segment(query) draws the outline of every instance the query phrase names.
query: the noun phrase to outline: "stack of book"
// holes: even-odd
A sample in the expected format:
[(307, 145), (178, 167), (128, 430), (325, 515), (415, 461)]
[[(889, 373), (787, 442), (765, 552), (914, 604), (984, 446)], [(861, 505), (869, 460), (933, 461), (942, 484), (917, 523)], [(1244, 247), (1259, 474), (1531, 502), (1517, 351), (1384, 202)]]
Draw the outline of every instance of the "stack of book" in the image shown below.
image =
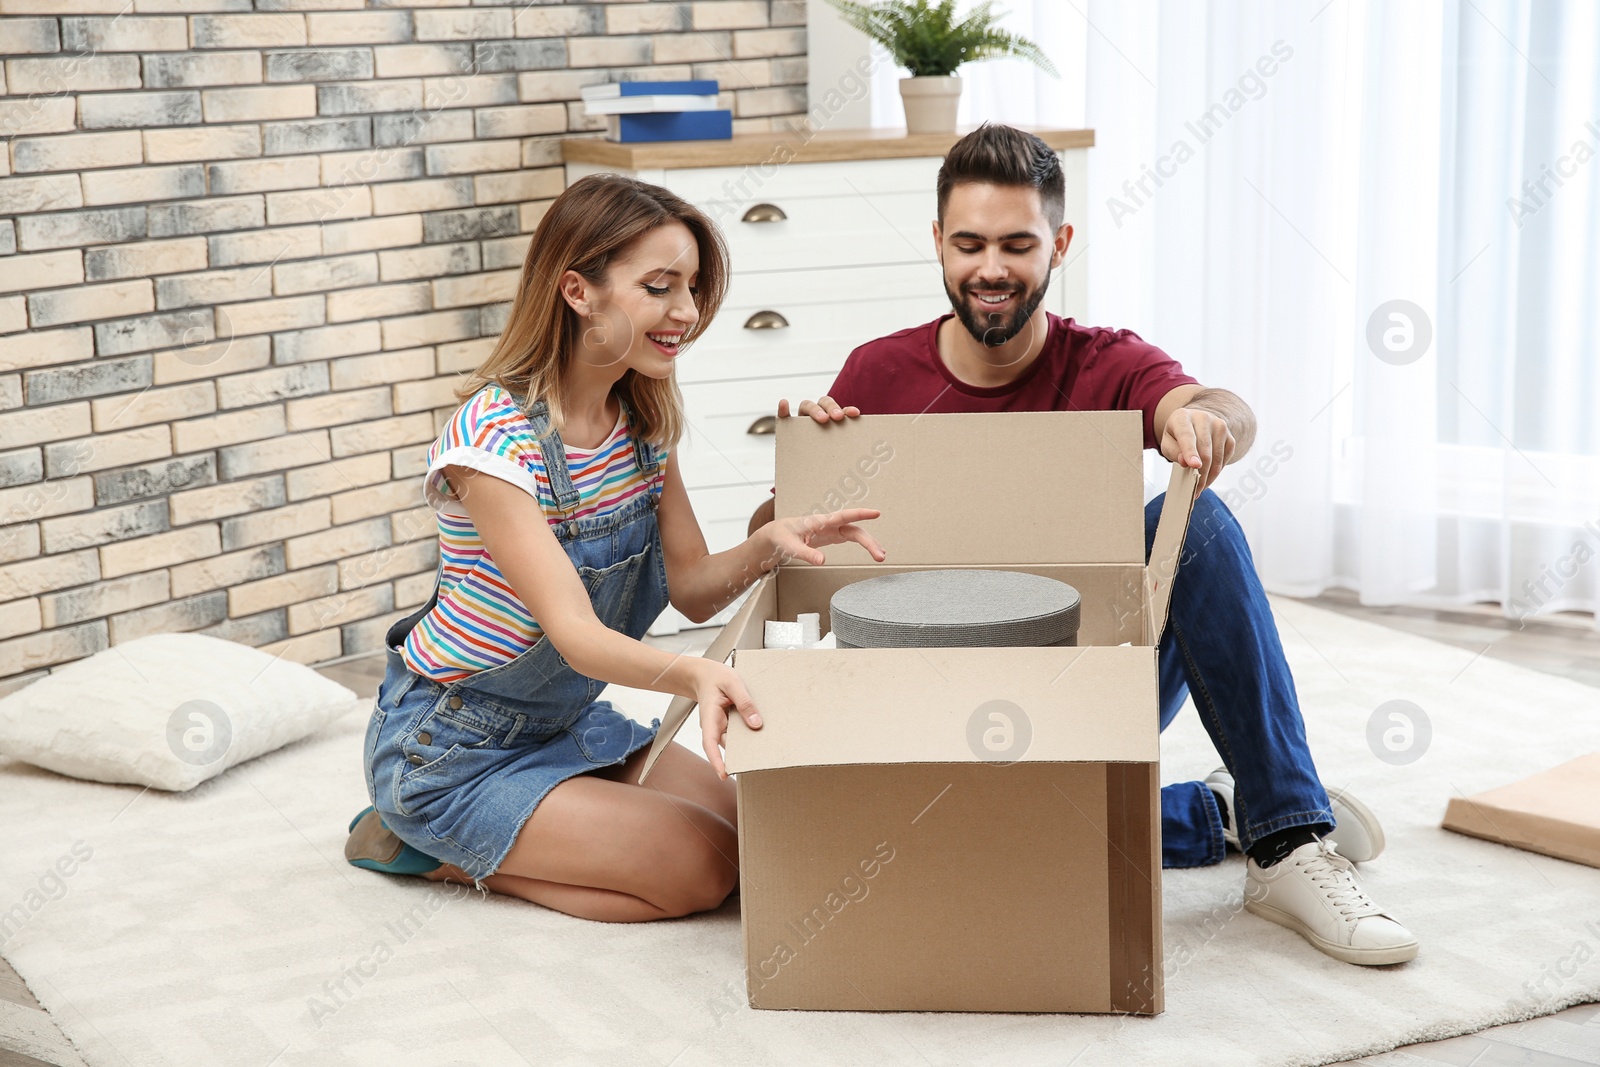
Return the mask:
[(588, 114), (607, 116), (607, 139), (619, 142), (635, 142), (728, 139), (732, 137), (731, 110), (717, 108), (718, 83), (714, 79), (677, 82), (626, 82), (584, 87), (581, 92)]

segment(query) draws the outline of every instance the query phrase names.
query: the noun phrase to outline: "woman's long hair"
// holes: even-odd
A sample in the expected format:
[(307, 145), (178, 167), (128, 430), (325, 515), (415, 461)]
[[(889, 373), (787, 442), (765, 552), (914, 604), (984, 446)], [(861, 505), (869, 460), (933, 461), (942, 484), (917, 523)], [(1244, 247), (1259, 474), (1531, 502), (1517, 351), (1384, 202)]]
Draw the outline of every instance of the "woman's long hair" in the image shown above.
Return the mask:
[[(561, 294), (558, 280), (570, 269), (596, 285), (604, 283), (611, 263), (636, 239), (656, 227), (676, 220), (687, 227), (698, 245), (699, 268), (694, 299), (700, 318), (685, 334), (680, 345), (688, 345), (709, 326), (725, 295), (729, 269), (727, 252), (720, 232), (700, 210), (663, 188), (613, 173), (589, 175), (575, 182), (554, 201), (532, 237), (508, 321), (492, 353), (455, 392), (461, 402), (490, 382), (532, 401), (544, 398), (554, 426), (564, 426), (565, 373), (583, 333), (583, 323)], [(632, 432), (660, 446), (675, 446), (683, 431), (682, 399), (674, 376), (655, 380), (628, 369), (616, 385), (638, 420)]]

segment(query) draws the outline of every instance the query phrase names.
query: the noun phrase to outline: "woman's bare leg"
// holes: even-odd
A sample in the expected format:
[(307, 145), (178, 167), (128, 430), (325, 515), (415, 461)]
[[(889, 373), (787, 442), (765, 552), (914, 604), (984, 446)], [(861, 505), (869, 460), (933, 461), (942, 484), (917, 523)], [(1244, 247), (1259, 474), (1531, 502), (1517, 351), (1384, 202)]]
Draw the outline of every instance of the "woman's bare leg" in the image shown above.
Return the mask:
[[(638, 897), (615, 891), (519, 877), (497, 872), (483, 880), (483, 886), (494, 892), (523, 899), (576, 917), (609, 922), (638, 922), (674, 917), (672, 914)], [(472, 879), (456, 866), (446, 864), (423, 877), (433, 880), (472, 885)]]
[[(707, 760), (675, 743), (666, 747), (644, 786), (689, 800), (716, 813), (733, 826), (737, 826), (736, 799), (736, 783), (731, 779), (720, 779)], [(636, 753), (622, 764), (594, 773), (616, 780), (637, 785), (648, 748)]]
[[(642, 752), (619, 767), (573, 777), (552, 790), (536, 808), (497, 871), (482, 882), (492, 890), (527, 899), (576, 916), (607, 921), (639, 921), (684, 915), (719, 907), (737, 882), (737, 830), (723, 815), (691, 798), (697, 796), (732, 814), (731, 783), (718, 780), (707, 763), (679, 746), (668, 747), (646, 786), (636, 784)], [(446, 865), (426, 876), (434, 880), (472, 881), (458, 868)], [(692, 765), (705, 764), (701, 773)]]

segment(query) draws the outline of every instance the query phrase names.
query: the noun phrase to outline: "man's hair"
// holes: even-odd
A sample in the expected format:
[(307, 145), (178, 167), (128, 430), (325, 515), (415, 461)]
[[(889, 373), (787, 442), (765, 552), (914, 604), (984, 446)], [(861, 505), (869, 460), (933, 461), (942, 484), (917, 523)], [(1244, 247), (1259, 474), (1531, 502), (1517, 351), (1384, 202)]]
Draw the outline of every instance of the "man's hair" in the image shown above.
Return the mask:
[(1008, 186), (1029, 186), (1039, 192), (1043, 213), (1053, 233), (1062, 224), (1064, 213), (1064, 179), (1058, 155), (1039, 137), (1013, 127), (985, 123), (960, 139), (947, 153), (937, 178), (937, 216), (942, 227), (951, 190), (959, 183), (986, 183)]

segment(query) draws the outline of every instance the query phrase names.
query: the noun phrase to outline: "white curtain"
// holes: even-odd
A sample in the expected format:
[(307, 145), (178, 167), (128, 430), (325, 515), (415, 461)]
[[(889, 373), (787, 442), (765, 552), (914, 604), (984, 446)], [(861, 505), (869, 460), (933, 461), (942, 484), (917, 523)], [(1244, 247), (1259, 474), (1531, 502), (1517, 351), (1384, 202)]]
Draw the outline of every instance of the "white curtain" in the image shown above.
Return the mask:
[[(1367, 604), (1499, 602), (1510, 617), (1600, 608), (1600, 4), (1571, 2), (1320, 0), (1262, 3), (1125, 0), (1013, 0), (1009, 23), (1036, 38), (1052, 57), (1079, 55), (1087, 93), (1080, 113), (1051, 78), (968, 67), (967, 120), (1093, 126), (1087, 239), (1092, 324), (1132, 328), (1182, 361), (1201, 381), (1240, 392), (1261, 420), (1256, 451), (1218, 484), (1248, 532), (1267, 588), (1300, 596), (1348, 586)], [(881, 70), (873, 99), (899, 117), (893, 70)]]

